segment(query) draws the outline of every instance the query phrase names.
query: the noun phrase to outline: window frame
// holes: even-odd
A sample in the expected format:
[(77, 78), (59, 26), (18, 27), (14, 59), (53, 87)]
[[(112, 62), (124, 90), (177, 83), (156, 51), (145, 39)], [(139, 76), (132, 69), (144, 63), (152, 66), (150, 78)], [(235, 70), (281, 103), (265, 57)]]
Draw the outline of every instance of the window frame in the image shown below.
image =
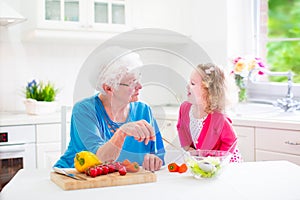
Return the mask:
[[(253, 29), (253, 35), (254, 47), (255, 55), (259, 55), (263, 60), (267, 60), (266, 59), (267, 52), (266, 45), (268, 41), (280, 40), (278, 39), (272, 39), (268, 38), (267, 29), (268, 7), (268, 0), (253, 0), (252, 5), (253, 11), (253, 19), (252, 23)], [(288, 89), (288, 83), (286, 82), (279, 83), (275, 82), (268, 82), (264, 81), (248, 82), (248, 89), (250, 100), (259, 101), (269, 100), (270, 101), (275, 101), (279, 98), (283, 98), (286, 97)], [(292, 94), (294, 99), (299, 100), (300, 96), (300, 83), (292, 83)], [(290, 41), (296, 38), (291, 39), (281, 38), (281, 41), (288, 40)], [(300, 40), (298, 37), (297, 40)], [(276, 90), (273, 88), (276, 87)]]

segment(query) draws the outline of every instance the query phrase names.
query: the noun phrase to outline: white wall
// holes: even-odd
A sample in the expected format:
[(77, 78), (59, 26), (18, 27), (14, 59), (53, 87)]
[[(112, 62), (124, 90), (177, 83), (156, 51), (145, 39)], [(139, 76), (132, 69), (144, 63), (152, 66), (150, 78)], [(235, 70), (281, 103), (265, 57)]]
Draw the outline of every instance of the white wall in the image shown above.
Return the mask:
[(229, 57), (234, 57), (244, 55), (250, 55), (255, 54), (255, 46), (253, 20), (254, 20), (253, 13), (253, 1), (257, 0), (227, 0), (227, 17), (228, 21), (227, 26), (228, 33), (227, 35), (228, 51), (227, 53)]
[[(38, 38), (24, 39), (33, 33), (36, 20), (36, 0), (27, 0), (26, 3), (21, 0), (4, 0), (7, 4), (11, 5), (24, 16), (29, 18), (27, 22), (10, 27), (7, 29), (0, 28), (0, 111), (24, 111), (22, 91), (28, 81), (34, 78), (42, 80), (52, 80), (61, 90), (59, 97), (59, 103), (68, 105), (72, 104), (73, 90), (77, 75), (83, 63), (88, 56), (102, 41), (98, 39), (87, 39), (77, 38), (65, 40), (67, 38), (46, 38), (40, 37)], [(226, 65), (228, 60), (227, 56), (229, 47), (227, 33), (233, 26), (228, 26), (227, 5), (227, 1), (219, 0), (189, 0), (185, 1), (179, 0), (167, 0), (163, 1), (159, 0), (127, 0), (130, 4), (130, 26), (137, 28), (160, 28), (172, 30), (188, 36), (200, 45), (216, 63)], [(227, 0), (230, 2), (239, 0)], [(232, 43), (232, 38), (228, 38)], [(239, 20), (243, 21), (243, 17)]]

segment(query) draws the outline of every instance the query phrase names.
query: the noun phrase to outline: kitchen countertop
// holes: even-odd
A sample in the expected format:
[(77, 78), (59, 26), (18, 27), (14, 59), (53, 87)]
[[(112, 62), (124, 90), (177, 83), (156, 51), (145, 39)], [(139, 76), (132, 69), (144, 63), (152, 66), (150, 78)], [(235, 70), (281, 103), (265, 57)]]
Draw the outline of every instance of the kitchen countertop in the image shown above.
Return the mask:
[(81, 199), (136, 199), (150, 200), (157, 199), (208, 199), (213, 200), (228, 199), (232, 200), (251, 199), (293, 200), (300, 199), (299, 181), (300, 179), (300, 166), (287, 161), (266, 161), (262, 162), (249, 162), (229, 164), (224, 170), (222, 174), (215, 178), (211, 179), (194, 179), (189, 172), (183, 174), (175, 173), (169, 173), (165, 167), (155, 173), (157, 174), (157, 182), (151, 183), (121, 186), (65, 191), (59, 187), (50, 180), (50, 172), (45, 170), (20, 170), (12, 180), (5, 186), (0, 195), (0, 200), (29, 199), (33, 200), (38, 199), (45, 199), (49, 200), (60, 199), (68, 200)]
[[(61, 112), (59, 111), (49, 114), (39, 115), (30, 115), (25, 112), (20, 112), (22, 111), (18, 112), (0, 112), (0, 126), (9, 126), (28, 125), (36, 124), (53, 123), (61, 123)], [(71, 109), (68, 109), (67, 112), (67, 119), (70, 119), (71, 113)]]
[(45, 123), (60, 123), (61, 119), (60, 112), (56, 112), (52, 114), (42, 115), (29, 115), (24, 112), (1, 112), (0, 115), (0, 126), (4, 126), (23, 125), (27, 125)]

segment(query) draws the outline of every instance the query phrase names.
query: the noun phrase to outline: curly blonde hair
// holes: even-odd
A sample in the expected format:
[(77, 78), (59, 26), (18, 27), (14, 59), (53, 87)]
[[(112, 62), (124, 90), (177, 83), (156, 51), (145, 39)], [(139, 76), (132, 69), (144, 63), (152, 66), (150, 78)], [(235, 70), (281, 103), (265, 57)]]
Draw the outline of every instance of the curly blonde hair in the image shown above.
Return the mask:
[(226, 100), (226, 89), (227, 91), (225, 80), (225, 75), (222, 69), (216, 65), (212, 63), (207, 63), (205, 64), (199, 64), (196, 69), (199, 73), (202, 79), (202, 86), (204, 90), (203, 98), (206, 102), (205, 112), (209, 113), (216, 111), (222, 112), (225, 110)]

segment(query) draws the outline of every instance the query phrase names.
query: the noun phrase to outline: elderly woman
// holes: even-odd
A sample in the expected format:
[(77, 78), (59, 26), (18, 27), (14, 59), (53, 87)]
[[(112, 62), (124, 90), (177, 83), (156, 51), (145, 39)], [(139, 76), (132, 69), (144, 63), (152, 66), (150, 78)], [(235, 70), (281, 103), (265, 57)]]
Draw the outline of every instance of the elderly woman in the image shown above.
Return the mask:
[(72, 113), (70, 134), (71, 138), (68, 148), (54, 166), (66, 168), (74, 167), (74, 157), (76, 153), (85, 150), (95, 153), (101, 161), (122, 161), (127, 159), (138, 162), (144, 169), (152, 171), (159, 170), (164, 163), (164, 156), (165, 152), (160, 131), (152, 114), (150, 107), (144, 103), (138, 101), (139, 90), (143, 87), (139, 81), (139, 75), (129, 70), (130, 68), (143, 65), (137, 53), (130, 53), (118, 59), (114, 62), (103, 69), (99, 76), (97, 84), (97, 88), (100, 92), (93, 96), (82, 100), (74, 105)]

